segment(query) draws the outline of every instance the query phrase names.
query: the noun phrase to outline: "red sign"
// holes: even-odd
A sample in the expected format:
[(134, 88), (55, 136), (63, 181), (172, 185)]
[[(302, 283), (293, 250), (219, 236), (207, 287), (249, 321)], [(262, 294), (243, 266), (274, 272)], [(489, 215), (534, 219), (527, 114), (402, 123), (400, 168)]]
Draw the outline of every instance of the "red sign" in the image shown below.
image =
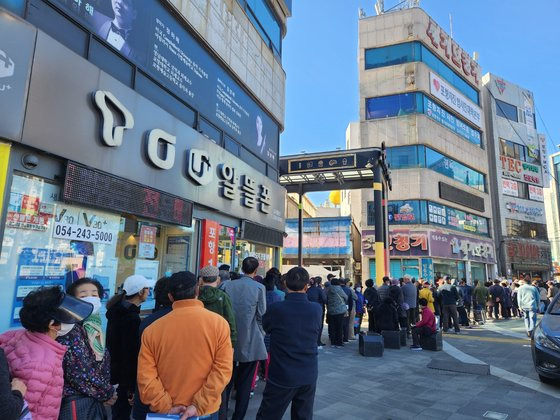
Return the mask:
[(220, 224), (214, 221), (205, 218), (202, 223), (202, 246), (200, 264), (200, 268), (209, 265), (216, 266), (218, 259), (218, 245)]
[(440, 56), (445, 57), (449, 63), (451, 63), (460, 71), (478, 86), (480, 82), (480, 67), (476, 61), (470, 58), (469, 54), (459, 47), (457, 43), (454, 42), (449, 35), (442, 30), (434, 21), (430, 19), (428, 26), (426, 30), (426, 34), (431, 41), (431, 45), (437, 52)]

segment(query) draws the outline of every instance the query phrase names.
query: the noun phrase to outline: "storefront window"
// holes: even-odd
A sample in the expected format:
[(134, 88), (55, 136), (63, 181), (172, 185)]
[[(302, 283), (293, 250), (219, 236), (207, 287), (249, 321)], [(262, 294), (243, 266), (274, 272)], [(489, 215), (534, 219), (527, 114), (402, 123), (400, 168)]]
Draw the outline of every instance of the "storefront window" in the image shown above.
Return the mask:
[(274, 266), (274, 248), (259, 244), (256, 244), (245, 241), (240, 241), (238, 240), (236, 244), (236, 256), (234, 265), (237, 272), (241, 273), (241, 267), (243, 259), (249, 257), (256, 257), (259, 261), (259, 267), (257, 271), (257, 274), (264, 277), (267, 271)]
[(225, 226), (221, 226), (219, 234), (218, 251), (218, 266), (225, 264), (233, 266), (234, 247), (235, 239), (235, 229), (230, 227)]
[[(78, 278), (91, 277), (100, 281), (105, 291), (104, 300), (112, 296), (128, 275), (141, 274), (154, 280), (177, 271), (188, 269), (194, 271), (197, 259), (192, 247), (196, 225), (192, 228), (159, 224), (105, 211), (59, 202), (61, 186), (39, 178), (14, 174), (8, 206), (0, 263), (0, 280), (5, 286), (0, 298), (0, 308), (6, 311), (0, 330), (19, 326), (19, 313), (23, 299), (30, 291), (42, 286), (58, 285), (65, 288)], [(142, 307), (148, 310), (153, 304), (153, 298)]]
[(465, 264), (463, 261), (445, 260), (433, 260), (434, 269), (435, 277), (441, 277), (450, 276), (451, 278), (459, 280), (466, 277), (465, 270)]
[(486, 279), (486, 274), (485, 265), (482, 263), (476, 263), (472, 262), (471, 265), (471, 281), (473, 284), (475, 280), (479, 280), (480, 282), (484, 282)]

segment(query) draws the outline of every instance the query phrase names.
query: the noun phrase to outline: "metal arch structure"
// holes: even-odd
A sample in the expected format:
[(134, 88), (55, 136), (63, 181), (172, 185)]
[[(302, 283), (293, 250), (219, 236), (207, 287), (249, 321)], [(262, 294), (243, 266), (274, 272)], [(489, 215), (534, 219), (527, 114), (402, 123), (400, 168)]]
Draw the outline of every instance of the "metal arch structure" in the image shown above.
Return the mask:
[(337, 190), (347, 190), (373, 188), (374, 193), (376, 281), (380, 282), (382, 277), (388, 272), (388, 232), (387, 203), (388, 191), (392, 189), (392, 185), (389, 168), (386, 159), (386, 152), (385, 145), (383, 142), (381, 148), (372, 148), (341, 150), (326, 152), (284, 156), (279, 159), (279, 182), (290, 193), (295, 193), (299, 194), (298, 219), (298, 265), (303, 267), (303, 195), (310, 192)]

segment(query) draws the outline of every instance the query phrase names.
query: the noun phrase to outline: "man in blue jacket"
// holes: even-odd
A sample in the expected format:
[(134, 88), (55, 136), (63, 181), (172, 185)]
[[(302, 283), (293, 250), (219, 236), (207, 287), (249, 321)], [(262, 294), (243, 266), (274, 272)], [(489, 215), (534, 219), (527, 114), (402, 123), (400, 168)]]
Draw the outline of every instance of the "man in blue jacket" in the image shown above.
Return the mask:
[(306, 293), (309, 282), (309, 274), (304, 268), (294, 267), (286, 275), (286, 286), (288, 290), (285, 300), (271, 305), (263, 318), (263, 327), (270, 336), (270, 354), (269, 377), (263, 395), (263, 399), (257, 415), (257, 420), (280, 420), (291, 402), (291, 418), (295, 420), (302, 420), (313, 419), (313, 407), (318, 374), (317, 341), (321, 327), (322, 317), (322, 310), (319, 304), (308, 300)]

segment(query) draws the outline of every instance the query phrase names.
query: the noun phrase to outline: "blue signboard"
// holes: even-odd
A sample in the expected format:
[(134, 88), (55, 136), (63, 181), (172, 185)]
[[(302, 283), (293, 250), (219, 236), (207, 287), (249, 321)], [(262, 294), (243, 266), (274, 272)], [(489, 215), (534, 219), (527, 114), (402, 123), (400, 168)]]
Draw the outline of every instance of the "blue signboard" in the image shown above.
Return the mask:
[(13, 311), (11, 323), (11, 327), (20, 326), (19, 317), (19, 312), (23, 304), (23, 300), (28, 293), (40, 287), (49, 286), (59, 286), (64, 289), (67, 276), (72, 274), (67, 265), (68, 259), (74, 257), (74, 253), (66, 253), (44, 248), (23, 248), (19, 256), (13, 306)]
[(484, 217), (465, 212), (454, 208), (434, 203), (435, 202), (428, 202), (428, 219), (430, 224), (438, 224), (454, 230), (488, 236), (489, 232), (488, 227), (488, 220)]
[(50, 0), (134, 63), (146, 71), (214, 124), (262, 159), (274, 166), (278, 166), (279, 132), (278, 124), (267, 114), (184, 26), (160, 1), (152, 0), (129, 2), (118, 2), (110, 0), (78, 1)]
[(432, 260), (431, 258), (422, 258), (421, 261), (421, 266), (422, 272), (421, 276), (424, 280), (429, 282), (433, 284), (434, 280), (434, 274)]
[(424, 113), (429, 117), (452, 131), (460, 136), (473, 143), (480, 146), (481, 144), (481, 136), (480, 132), (474, 129), (450, 113), (445, 110), (426, 96), (424, 96)]

